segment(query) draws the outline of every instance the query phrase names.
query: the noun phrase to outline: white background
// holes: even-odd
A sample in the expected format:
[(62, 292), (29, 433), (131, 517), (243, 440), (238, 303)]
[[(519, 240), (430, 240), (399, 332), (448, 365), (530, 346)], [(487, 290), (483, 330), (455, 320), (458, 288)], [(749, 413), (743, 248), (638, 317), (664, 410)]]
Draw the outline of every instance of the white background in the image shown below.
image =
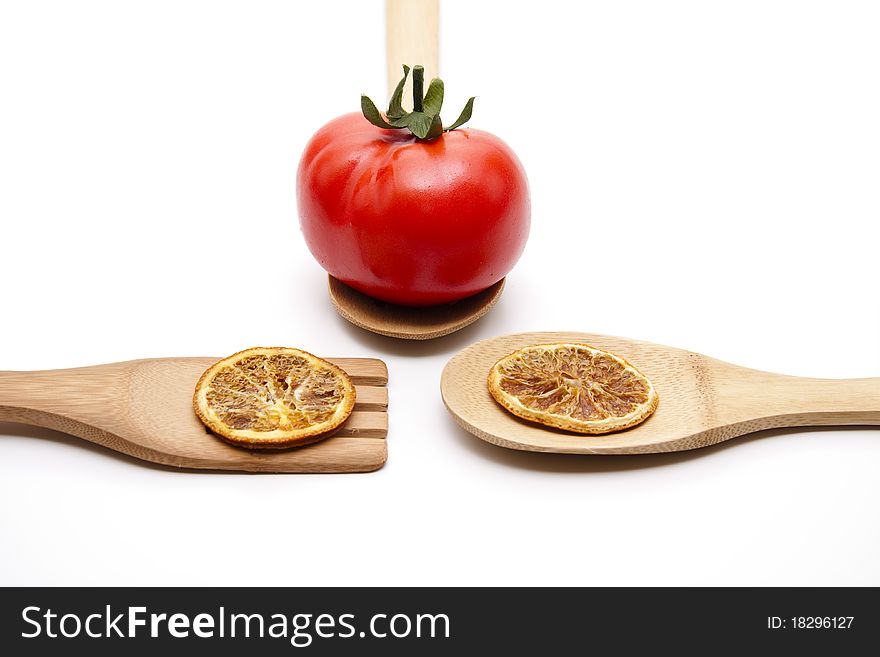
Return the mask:
[(312, 584), (879, 584), (880, 429), (775, 432), (692, 453), (629, 458), (585, 458), (514, 453), (482, 443), (456, 427), (442, 406), (437, 385), (443, 364), (461, 348), (484, 337), (526, 330), (578, 330), (627, 336), (686, 348), (754, 368), (817, 377), (880, 376), (880, 310), (877, 255), (880, 212), (880, 7), (874, 2), (483, 2), (443, 0), (441, 67), (451, 114), (472, 94), (478, 95), (472, 126), (496, 132), (518, 152), (530, 176), (533, 205), (532, 237), (498, 307), (483, 321), (453, 336), (425, 344), (397, 342), (363, 333), (336, 316), (325, 294), (325, 275), (307, 253), (298, 228), (294, 188), (296, 162), (307, 139), (325, 121), (358, 107), (358, 93), (385, 96), (382, 3), (156, 0), (150, 2), (5, 0), (0, 12), (0, 368), (41, 369), (175, 355), (221, 356), (256, 344), (288, 344), (327, 356), (380, 356), (391, 367), (389, 463), (375, 474), (311, 476), (190, 474), (149, 466), (49, 431), (0, 424), (0, 584)]

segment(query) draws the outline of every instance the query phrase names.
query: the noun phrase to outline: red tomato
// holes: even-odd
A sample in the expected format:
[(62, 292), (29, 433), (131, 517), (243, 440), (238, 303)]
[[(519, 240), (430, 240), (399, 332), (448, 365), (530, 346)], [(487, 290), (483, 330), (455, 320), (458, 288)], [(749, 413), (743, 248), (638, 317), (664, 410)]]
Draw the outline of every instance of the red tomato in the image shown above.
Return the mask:
[(320, 129), (307, 144), (298, 169), (297, 186), (298, 208), (303, 232), (310, 251), (325, 270), (338, 279), (367, 295), (392, 303), (415, 306), (447, 303), (478, 293), (505, 277), (521, 255), (529, 232), (530, 204), (526, 174), (512, 150), (494, 135), (476, 129), (455, 129), (430, 142), (418, 141), (410, 132), (377, 128), (356, 112), (337, 118)]

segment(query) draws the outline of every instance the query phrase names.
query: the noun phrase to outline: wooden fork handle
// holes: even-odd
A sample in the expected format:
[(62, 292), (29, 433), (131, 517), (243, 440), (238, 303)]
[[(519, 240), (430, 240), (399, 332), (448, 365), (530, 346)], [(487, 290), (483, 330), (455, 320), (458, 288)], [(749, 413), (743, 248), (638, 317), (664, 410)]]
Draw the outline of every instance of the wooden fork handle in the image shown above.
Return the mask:
[[(29, 371), (0, 371), (0, 421), (16, 422), (57, 429), (57, 416), (76, 416), (86, 422), (97, 419), (94, 408), (114, 409), (119, 403), (118, 377), (124, 370), (124, 364), (115, 364), (102, 367), (98, 372), (93, 368), (78, 368), (62, 370)], [(83, 400), (88, 400), (89, 404), (83, 404)]]
[(49, 401), (49, 390), (39, 391), (34, 385), (34, 378), (29, 376), (29, 372), (0, 371), (0, 421), (15, 422), (26, 424), (39, 424), (41, 399)]
[[(49, 372), (30, 372), (0, 371), (0, 422), (8, 422), (45, 428), (76, 436), (100, 444), (113, 447), (113, 437), (83, 421), (70, 417), (69, 407), (65, 405), (65, 398), (71, 387), (64, 380), (58, 386), (57, 379)], [(85, 387), (87, 391), (90, 386), (86, 383)]]

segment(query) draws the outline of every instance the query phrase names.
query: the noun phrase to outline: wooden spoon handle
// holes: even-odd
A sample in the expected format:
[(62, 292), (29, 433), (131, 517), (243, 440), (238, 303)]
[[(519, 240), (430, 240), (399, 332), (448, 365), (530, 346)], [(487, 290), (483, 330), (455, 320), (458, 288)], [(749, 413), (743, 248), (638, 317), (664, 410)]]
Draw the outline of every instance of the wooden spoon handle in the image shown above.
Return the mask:
[(817, 379), (772, 375), (756, 372), (745, 377), (741, 385), (737, 385), (734, 392), (728, 387), (723, 399), (717, 399), (716, 408), (726, 421), (735, 420), (739, 417), (766, 418), (776, 426), (880, 425), (880, 378), (848, 379)]
[(880, 424), (880, 378), (866, 378), (862, 379), (835, 380), (813, 379), (791, 385), (792, 393), (803, 398), (804, 412), (810, 422), (830, 425), (841, 424)]
[[(438, 75), (438, 46), (439, 0), (386, 0), (386, 43), (388, 92), (389, 97), (402, 76), (402, 65), (423, 65), (427, 82)], [(411, 109), (412, 86), (409, 80), (403, 93), (404, 107)]]

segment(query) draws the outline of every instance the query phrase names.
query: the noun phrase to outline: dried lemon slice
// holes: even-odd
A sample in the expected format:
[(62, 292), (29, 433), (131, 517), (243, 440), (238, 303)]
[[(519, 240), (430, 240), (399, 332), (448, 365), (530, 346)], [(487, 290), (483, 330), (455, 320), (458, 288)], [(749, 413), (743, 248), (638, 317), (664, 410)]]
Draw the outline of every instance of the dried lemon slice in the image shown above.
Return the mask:
[(210, 430), (234, 444), (251, 448), (283, 448), (311, 443), (328, 436), (348, 418), (354, 406), (356, 394), (354, 386), (346, 373), (338, 367), (309, 353), (293, 348), (266, 348), (258, 347), (239, 352), (215, 364), (202, 375), (196, 387), (193, 403), (197, 415)]
[(500, 404), (517, 416), (555, 427), (580, 433), (599, 434), (629, 428), (647, 419), (657, 408), (659, 397), (650, 381), (623, 358), (587, 345), (565, 343), (528, 346), (501, 359), (490, 370), (488, 381), (489, 392)]

